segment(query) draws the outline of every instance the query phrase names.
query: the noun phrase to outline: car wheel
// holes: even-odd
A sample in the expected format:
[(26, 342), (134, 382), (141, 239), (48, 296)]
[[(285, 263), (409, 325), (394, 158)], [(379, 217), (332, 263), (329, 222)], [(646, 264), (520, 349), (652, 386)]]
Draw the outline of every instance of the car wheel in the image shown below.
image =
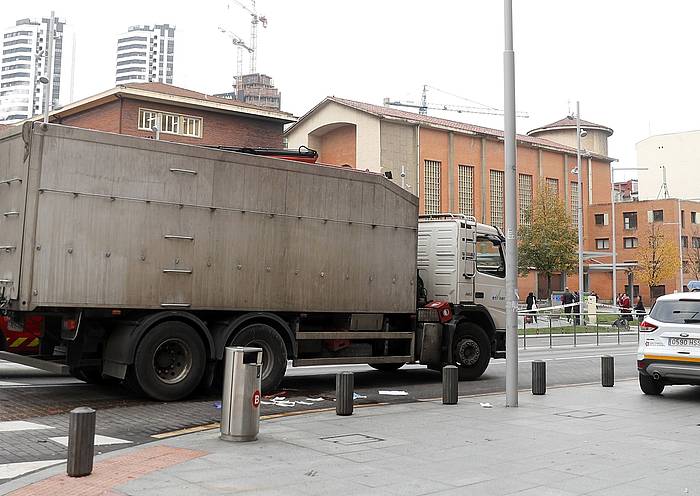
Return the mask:
[(490, 346), (488, 338), (484, 330), (477, 325), (464, 323), (458, 326), (453, 338), (452, 349), (452, 356), (454, 364), (459, 367), (459, 380), (474, 380), (479, 378), (485, 371), (490, 361)]
[(287, 366), (287, 352), (285, 344), (278, 331), (266, 324), (253, 324), (244, 328), (234, 336), (231, 342), (231, 346), (240, 346), (257, 347), (263, 349), (263, 359), (261, 383), (261, 387), (264, 392), (269, 392), (275, 390), (279, 385), (285, 374)]
[(639, 375), (639, 381), (640, 387), (643, 392), (648, 395), (659, 395), (663, 392), (665, 385), (661, 382), (648, 375), (640, 374)]

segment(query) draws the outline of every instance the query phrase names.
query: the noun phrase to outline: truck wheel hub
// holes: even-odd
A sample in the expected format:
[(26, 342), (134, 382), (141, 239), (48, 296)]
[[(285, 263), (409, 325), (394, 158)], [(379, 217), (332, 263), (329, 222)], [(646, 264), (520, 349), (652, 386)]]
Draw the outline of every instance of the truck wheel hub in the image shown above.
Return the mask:
[(160, 344), (154, 354), (153, 364), (154, 370), (158, 378), (163, 382), (167, 384), (174, 384), (181, 381), (189, 374), (192, 364), (192, 357), (188, 346), (181, 339), (168, 339)]
[(456, 351), (456, 361), (463, 366), (472, 366), (478, 362), (480, 355), (480, 348), (477, 342), (470, 338), (464, 338), (457, 342)]

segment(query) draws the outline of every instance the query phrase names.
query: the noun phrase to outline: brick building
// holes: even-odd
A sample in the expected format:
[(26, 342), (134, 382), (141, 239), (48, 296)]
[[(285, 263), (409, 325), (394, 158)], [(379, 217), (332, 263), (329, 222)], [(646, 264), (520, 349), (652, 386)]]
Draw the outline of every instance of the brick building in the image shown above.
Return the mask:
[[(335, 97), (327, 97), (303, 116), (285, 132), (290, 148), (304, 145), (318, 150), (320, 163), (349, 166), (381, 173), (391, 171), (394, 181), (421, 197), (420, 213), (454, 212), (473, 216), (481, 222), (504, 228), (504, 164), (502, 131)], [(577, 218), (577, 175), (571, 172), (576, 166), (576, 148), (537, 136), (517, 135), (518, 184), (518, 215), (521, 223), (527, 221), (526, 216), (538, 183), (544, 181), (557, 190), (567, 206), (575, 223)], [(610, 158), (603, 154), (589, 153), (582, 163), (582, 196), (585, 220), (589, 204), (610, 202)], [(536, 273), (520, 279), (519, 288), (522, 297), (539, 288), (540, 296), (545, 296), (546, 284), (543, 275), (538, 283)], [(578, 277), (574, 273), (566, 280), (553, 280), (553, 287), (567, 285), (576, 289)], [(590, 223), (584, 222), (585, 247), (589, 245)], [(591, 124), (607, 133), (611, 129)]]
[[(664, 235), (664, 241), (672, 244), (678, 260), (683, 259), (683, 286), (685, 290), (689, 280), (698, 279), (700, 271), (697, 262), (700, 258), (700, 202), (674, 199), (661, 199), (645, 201), (624, 201), (615, 203), (615, 241), (617, 256), (617, 291), (637, 295), (641, 294), (645, 302), (649, 303), (658, 296), (678, 290), (681, 286), (681, 277), (680, 270), (672, 277), (664, 281), (656, 287), (651, 288), (638, 280), (634, 273), (640, 259), (640, 251), (649, 240), (651, 225)], [(590, 205), (588, 216), (588, 223), (591, 227), (589, 245), (591, 249), (603, 252), (609, 252), (613, 249), (611, 202)], [(604, 299), (610, 299), (612, 294), (612, 269), (610, 256), (598, 259), (594, 258), (589, 261), (588, 267), (590, 286)]]
[(282, 147), (284, 125), (296, 121), (292, 114), (212, 96), (162, 83), (152, 82), (125, 84), (66, 106), (51, 113), (51, 122), (78, 127), (148, 138), (155, 137), (154, 125), (159, 128), (159, 139), (163, 140), (196, 145), (267, 147)]

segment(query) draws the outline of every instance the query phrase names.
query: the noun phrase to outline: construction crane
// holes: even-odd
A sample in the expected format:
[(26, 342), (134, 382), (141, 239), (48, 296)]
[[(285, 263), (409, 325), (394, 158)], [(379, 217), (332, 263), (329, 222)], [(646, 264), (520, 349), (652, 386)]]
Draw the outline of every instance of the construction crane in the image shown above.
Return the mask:
[(239, 0), (232, 0), (251, 15), (250, 47), (249, 49), (250, 59), (250, 73), (252, 74), (256, 73), (257, 57), (257, 27), (260, 22), (265, 29), (266, 29), (268, 20), (266, 16), (258, 15), (256, 8), (256, 4), (255, 0), (250, 0), (251, 6), (250, 8)]
[[(427, 115), (427, 110), (452, 111), (459, 113), (488, 114), (486, 115), (503, 115), (503, 110), (483, 104), (431, 87), (427, 85), (423, 85), (420, 104), (408, 101), (393, 101), (389, 98), (384, 98), (384, 106), (392, 106), (418, 109), (419, 115)], [(427, 88), (430, 88), (470, 102), (475, 103), (480, 106), (466, 106), (446, 104), (428, 104), (427, 99)], [(527, 113), (518, 112), (515, 117), (526, 118), (530, 117)]]
[(227, 35), (231, 40), (233, 45), (237, 47), (237, 69), (236, 76), (234, 76), (234, 82), (233, 86), (236, 91), (238, 95), (238, 85), (242, 82), (243, 68), (243, 50), (247, 50), (250, 54), (254, 50), (245, 44), (245, 42), (237, 35), (221, 26), (219, 26), (219, 31)]

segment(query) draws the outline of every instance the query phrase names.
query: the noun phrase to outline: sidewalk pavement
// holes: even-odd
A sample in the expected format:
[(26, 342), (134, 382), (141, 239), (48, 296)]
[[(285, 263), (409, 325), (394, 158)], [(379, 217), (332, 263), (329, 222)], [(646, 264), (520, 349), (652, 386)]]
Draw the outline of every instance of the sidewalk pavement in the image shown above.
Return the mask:
[(63, 464), (36, 472), (0, 486), (0, 494), (25, 495), (188, 495), (212, 494), (299, 495), (502, 495), (539, 496), (562, 495), (700, 495), (700, 416), (700, 388), (688, 386), (668, 387), (662, 397), (644, 396), (635, 381), (623, 381), (608, 389), (597, 385), (550, 388), (545, 396), (534, 396), (522, 390), (518, 408), (504, 408), (504, 394), (462, 397), (457, 405), (442, 405), (441, 400), (357, 408), (351, 417), (338, 417), (331, 411), (262, 420), (258, 442), (234, 443), (218, 440), (218, 429), (183, 435), (97, 457), (93, 474), (80, 480), (67, 478)]

